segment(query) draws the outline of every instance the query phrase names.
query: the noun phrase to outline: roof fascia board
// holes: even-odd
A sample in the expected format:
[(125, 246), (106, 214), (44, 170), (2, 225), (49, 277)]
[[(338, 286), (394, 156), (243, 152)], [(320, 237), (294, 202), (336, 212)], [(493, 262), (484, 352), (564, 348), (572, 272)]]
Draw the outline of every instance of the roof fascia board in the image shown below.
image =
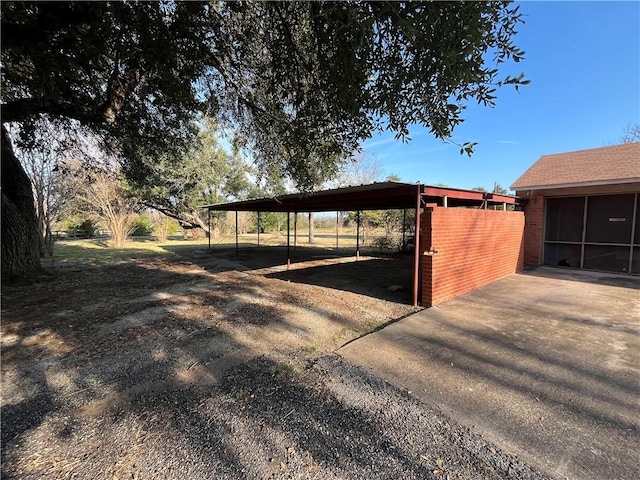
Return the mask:
[(589, 182), (585, 182), (561, 184), (535, 185), (536, 186), (514, 186), (509, 187), (513, 190), (519, 191), (530, 190), (543, 190), (565, 188), (571, 188), (595, 186), (599, 186), (614, 185), (640, 182), (640, 177), (637, 178), (609, 180), (602, 180)]
[(448, 196), (450, 205), (468, 205), (472, 202), (507, 203), (517, 203), (518, 199), (514, 197), (483, 192), (443, 187), (433, 187), (416, 184), (407, 184), (396, 182), (384, 182), (378, 184), (355, 186), (306, 194), (304, 193), (289, 194), (280, 197), (257, 199), (210, 205), (204, 205), (200, 208), (216, 211), (238, 211), (309, 212), (367, 210), (377, 210), (413, 208), (418, 188), (422, 196), (438, 199)]

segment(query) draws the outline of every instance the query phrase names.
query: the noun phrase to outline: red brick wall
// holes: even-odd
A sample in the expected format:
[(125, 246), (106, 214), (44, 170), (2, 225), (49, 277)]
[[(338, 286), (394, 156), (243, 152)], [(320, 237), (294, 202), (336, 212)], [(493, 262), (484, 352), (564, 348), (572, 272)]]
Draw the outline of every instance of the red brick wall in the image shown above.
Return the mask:
[(525, 222), (524, 263), (527, 265), (538, 266), (542, 264), (543, 227), (544, 227), (544, 196), (531, 196), (525, 206)]
[[(422, 271), (422, 305), (427, 306), (436, 305), (492, 282), (522, 269), (524, 256), (524, 216), (523, 212), (454, 208), (431, 207), (425, 209), (421, 219)], [(427, 254), (433, 250), (438, 252), (432, 255)]]

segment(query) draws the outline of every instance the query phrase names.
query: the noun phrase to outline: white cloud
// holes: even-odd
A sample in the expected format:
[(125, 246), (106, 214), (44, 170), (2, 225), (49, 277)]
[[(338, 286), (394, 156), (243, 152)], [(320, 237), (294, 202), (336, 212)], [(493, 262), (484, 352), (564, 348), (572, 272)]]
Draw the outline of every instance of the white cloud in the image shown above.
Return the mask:
[(386, 145), (399, 141), (392, 137), (388, 138), (385, 138), (373, 140), (368, 140), (363, 144), (363, 148), (367, 149), (371, 149), (382, 146)]

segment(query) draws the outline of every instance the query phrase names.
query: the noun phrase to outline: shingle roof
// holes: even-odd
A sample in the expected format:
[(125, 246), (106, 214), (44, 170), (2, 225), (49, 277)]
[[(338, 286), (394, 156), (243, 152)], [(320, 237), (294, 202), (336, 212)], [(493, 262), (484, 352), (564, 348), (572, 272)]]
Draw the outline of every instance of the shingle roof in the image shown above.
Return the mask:
[(544, 155), (510, 186), (514, 190), (522, 190), (539, 189), (548, 187), (593, 185), (623, 183), (640, 181), (640, 142), (557, 154)]

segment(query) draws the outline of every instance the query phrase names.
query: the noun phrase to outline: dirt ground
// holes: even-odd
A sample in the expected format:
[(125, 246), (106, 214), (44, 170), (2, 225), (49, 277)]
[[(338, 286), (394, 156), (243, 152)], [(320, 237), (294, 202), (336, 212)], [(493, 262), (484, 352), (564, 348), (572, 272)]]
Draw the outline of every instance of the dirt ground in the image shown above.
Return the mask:
[(97, 266), (78, 264), (54, 270), (54, 274), (29, 285), (2, 285), (2, 478), (104, 478), (109, 479), (190, 478), (545, 478), (534, 470), (410, 397), (331, 354), (349, 341), (415, 311), (410, 304), (411, 255), (388, 258), (363, 257), (358, 263), (336, 251), (298, 248), (290, 272), (283, 267), (284, 249), (256, 249), (236, 252), (197, 252), (190, 258), (150, 258)]

